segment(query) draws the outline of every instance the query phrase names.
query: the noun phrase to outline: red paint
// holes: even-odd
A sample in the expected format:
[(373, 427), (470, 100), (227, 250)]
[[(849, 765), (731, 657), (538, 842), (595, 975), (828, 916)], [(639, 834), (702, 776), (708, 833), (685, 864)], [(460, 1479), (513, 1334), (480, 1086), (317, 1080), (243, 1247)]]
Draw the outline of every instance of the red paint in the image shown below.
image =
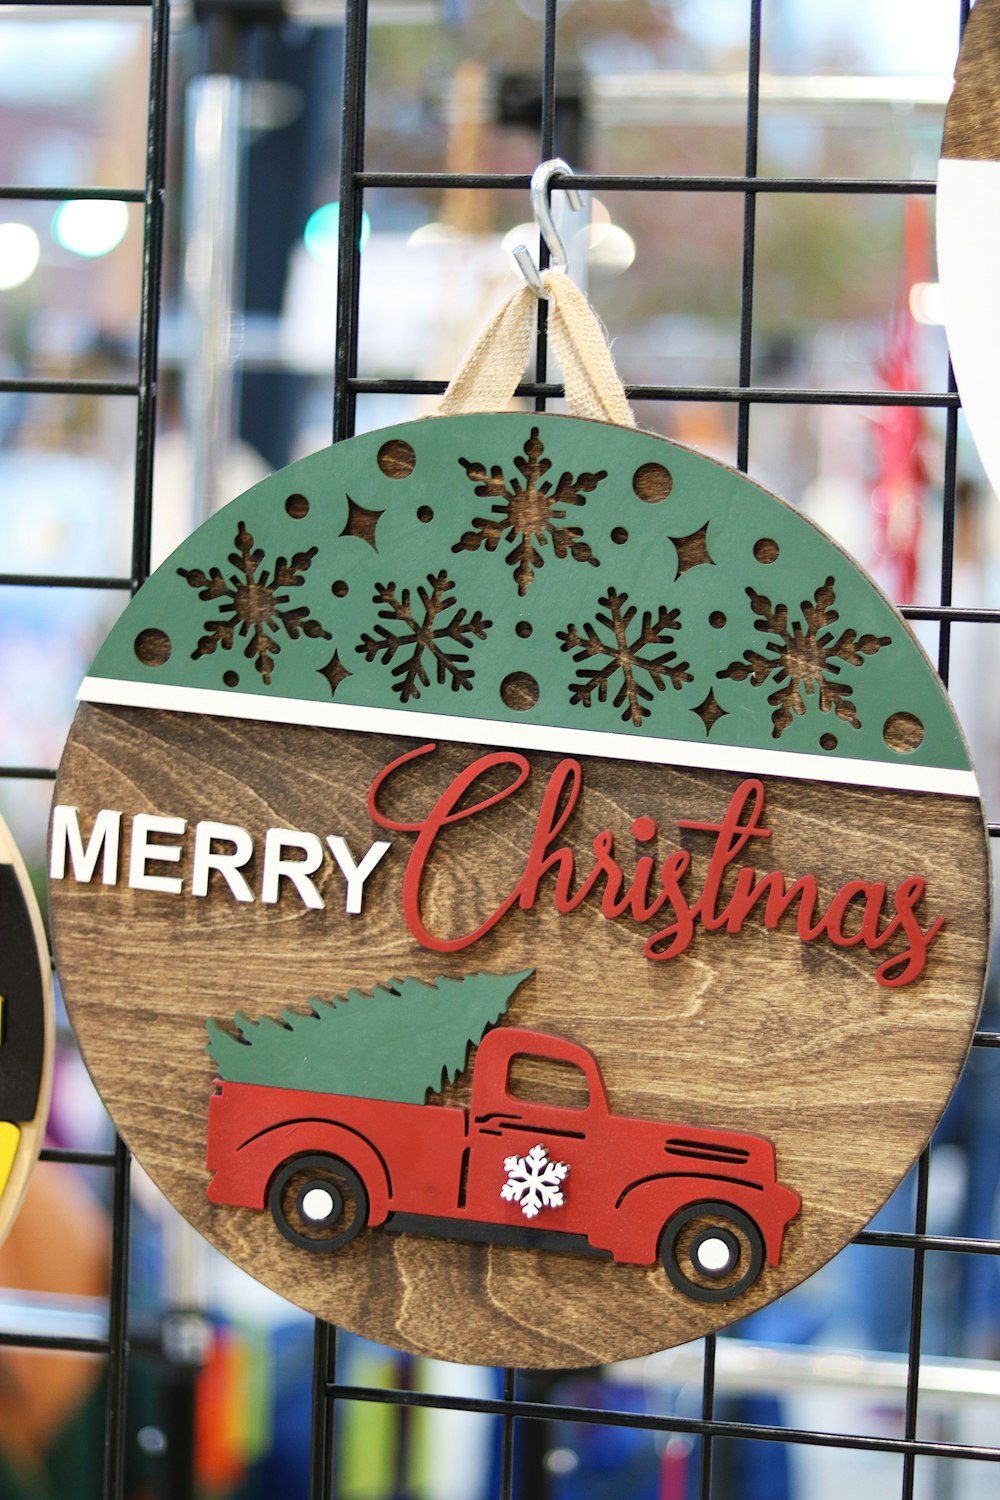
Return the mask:
[[(442, 941), (427, 931), (421, 919), (420, 892), (424, 869), (436, 839), (444, 828), (473, 816), (504, 800), (523, 785), (530, 775), (530, 765), (526, 758), (513, 752), (499, 752), (482, 757), (460, 774), (438, 801), (428, 818), (417, 822), (400, 822), (390, 819), (379, 811), (377, 803), (378, 794), (389, 775), (403, 764), (436, 750), (436, 744), (430, 743), (401, 756), (376, 777), (369, 794), (368, 805), (371, 818), (381, 826), (397, 831), (416, 832), (418, 836), (409, 860), (403, 886), (403, 910), (410, 931), (423, 946), (438, 952), (458, 951), (470, 945), (489, 932), (514, 904), (517, 891), (474, 931), (453, 942)], [(505, 764), (515, 766), (517, 774), (507, 787), (464, 809), (457, 805), (479, 777), (494, 767)]]
[[(508, 895), (472, 930), (449, 937), (430, 931), (423, 920), (421, 895), (430, 861), (447, 858), (440, 841), (447, 828), (482, 815), (517, 794), (531, 778), (528, 758), (512, 750), (484, 754), (459, 773), (423, 819), (392, 818), (379, 808), (378, 798), (388, 778), (407, 763), (436, 749), (429, 743), (398, 758), (375, 779), (367, 803), (373, 820), (387, 830), (417, 834), (403, 881), (403, 913), (409, 929), (421, 946), (440, 953), (460, 952), (482, 939), (516, 906), (526, 912), (547, 897), (561, 914), (573, 912), (593, 896), (604, 918), (630, 917), (642, 926), (667, 909), (671, 918), (645, 939), (644, 955), (653, 962), (666, 961), (688, 950), (698, 930), (739, 935), (745, 923), (760, 916), (767, 931), (794, 919), (797, 936), (804, 944), (824, 939), (840, 949), (861, 945), (875, 953), (901, 935), (906, 945), (880, 962), (874, 974), (881, 987), (902, 987), (922, 974), (929, 949), (945, 922), (939, 915), (924, 929), (916, 913), (926, 893), (926, 880), (914, 874), (899, 882), (890, 900), (885, 882), (853, 879), (841, 886), (824, 905), (816, 875), (805, 874), (790, 881), (780, 869), (760, 873), (745, 860), (757, 840), (771, 839), (773, 830), (764, 823), (766, 793), (763, 781), (749, 777), (736, 788), (720, 822), (678, 818), (676, 828), (711, 839), (700, 891), (689, 890), (692, 853), (687, 849), (673, 849), (658, 863), (649, 853), (638, 856), (630, 879), (615, 854), (613, 832), (604, 829), (593, 836), (591, 868), (580, 871), (573, 849), (559, 841), (578, 806), (584, 785), (581, 763), (569, 757), (557, 763), (545, 783), (523, 872)], [(510, 768), (510, 781), (500, 790), (462, 805), (481, 778), (499, 767)], [(649, 842), (657, 835), (658, 823), (646, 814), (635, 817), (630, 830), (639, 842)]]
[[(767, 1139), (752, 1134), (616, 1116), (610, 1110), (598, 1063), (589, 1050), (561, 1037), (511, 1026), (490, 1031), (477, 1049), (469, 1110), (436, 1104), (416, 1105), (246, 1084), (218, 1083), (210, 1102), (207, 1165), (214, 1175), (207, 1191), (211, 1202), (262, 1210), (273, 1173), (294, 1155), (327, 1152), (347, 1162), (362, 1178), (372, 1203), (368, 1223), (375, 1227), (397, 1212), (440, 1221), (440, 1233), (461, 1238), (464, 1224), (494, 1226), (496, 1242), (530, 1243), (531, 1230), (573, 1233), (623, 1263), (648, 1265), (656, 1262), (663, 1225), (679, 1208), (702, 1201), (724, 1202), (750, 1215), (761, 1231), (769, 1264), (779, 1264), (785, 1230), (802, 1205), (798, 1193), (777, 1182), (774, 1147)], [(551, 1159), (569, 1164), (562, 1207), (543, 1207), (536, 1218), (525, 1218), (519, 1203), (501, 1198), (507, 1156), (525, 1156), (538, 1143)], [(523, 1100), (510, 1089), (511, 1064), (520, 1055), (577, 1069), (587, 1102), (581, 1109)], [(469, 1152), (467, 1173), (461, 1169), (465, 1150)]]

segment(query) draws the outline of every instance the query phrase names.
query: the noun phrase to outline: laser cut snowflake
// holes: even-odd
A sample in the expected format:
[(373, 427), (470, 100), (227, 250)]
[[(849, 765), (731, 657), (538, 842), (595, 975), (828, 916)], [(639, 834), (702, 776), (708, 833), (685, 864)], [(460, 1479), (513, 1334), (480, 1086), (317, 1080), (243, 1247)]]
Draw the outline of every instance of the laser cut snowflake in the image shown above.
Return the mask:
[(236, 570), (227, 580), (216, 566), (207, 573), (199, 569), (176, 569), (191, 587), (199, 591), (201, 601), (221, 600), (220, 618), (202, 622), (207, 633), (201, 637), (191, 658), (212, 654), (218, 649), (231, 651), (238, 637), (249, 637), (242, 654), (251, 659), (266, 685), (270, 684), (275, 658), (282, 648), (272, 634), (281, 628), (292, 641), (301, 636), (330, 639), (330, 634), (305, 606), (288, 609), (289, 595), (282, 590), (301, 586), (318, 548), (294, 554), (290, 560), (278, 556), (271, 579), (266, 569), (257, 574), (266, 553), (254, 545), (254, 538), (241, 520), (234, 539), (237, 550), (227, 558)]
[(407, 628), (405, 632), (394, 632), (383, 625), (376, 626), (374, 634), (365, 633), (356, 649), (370, 662), (378, 658), (387, 666), (398, 652), (412, 646), (411, 653), (392, 667), (393, 689), (404, 703), (420, 697), (420, 689), (430, 684), (424, 657), (430, 655), (436, 663), (436, 678), (439, 686), (450, 680), (451, 690), (472, 689), (473, 671), (462, 664), (469, 660), (469, 649), (449, 652), (442, 643), (448, 642), (470, 649), (476, 639), (483, 639), (492, 623), (477, 610), (471, 617), (462, 607), (447, 622), (439, 623), (441, 617), (456, 604), (455, 596), (448, 593), (454, 586), (445, 571), (436, 574), (428, 575), (429, 590), (421, 585), (417, 591), (424, 616), (418, 621), (411, 604), (411, 591), (405, 588), (398, 595), (395, 583), (377, 584), (373, 602), (386, 606), (377, 613), (380, 620), (392, 621)]
[(564, 525), (567, 506), (579, 506), (607, 475), (607, 471), (581, 473), (576, 479), (564, 471), (553, 490), (550, 481), (541, 482), (552, 466), (551, 460), (543, 457), (544, 446), (535, 427), (514, 462), (523, 479), (507, 481), (501, 468), (493, 465), (488, 474), (483, 463), (459, 459), (478, 496), (497, 498), (489, 517), (474, 517), (473, 525), (454, 546), (452, 551), (477, 550), (484, 545), (488, 552), (496, 551), (502, 541), (515, 543), (504, 559), (513, 568), (519, 595), (523, 597), (544, 561), (541, 549), (551, 542), (555, 556), (597, 566), (598, 561), (583, 538), (581, 527)]
[(611, 635), (612, 641), (604, 642), (593, 624), (585, 624), (582, 633), (571, 623), (565, 632), (556, 632), (563, 651), (573, 651), (576, 663), (597, 657), (610, 658), (602, 667), (578, 667), (576, 682), (570, 684), (570, 702), (590, 708), (596, 695), (600, 702), (606, 702), (611, 681), (620, 672), (623, 680), (613, 700), (613, 707), (625, 707), (620, 718), (638, 727), (650, 712), (647, 705), (654, 695), (639, 677), (643, 673), (658, 691), (664, 691), (668, 679), (676, 690), (693, 679), (688, 670), (689, 662), (677, 661), (677, 651), (669, 650), (657, 657), (641, 656), (643, 647), (669, 645), (680, 626), (680, 611), (660, 606), (655, 616), (644, 611), (638, 633), (630, 643), (628, 638), (631, 625), (637, 613), (636, 606), (626, 607), (629, 595), (610, 589), (598, 602), (609, 612), (596, 614), (596, 623)]
[(565, 1199), (561, 1187), (570, 1169), (567, 1163), (549, 1161), (544, 1145), (538, 1143), (523, 1157), (512, 1155), (504, 1159), (504, 1169), (508, 1175), (508, 1181), (501, 1187), (500, 1195), (504, 1200), (518, 1202), (526, 1218), (533, 1218), (544, 1208), (557, 1208), (563, 1206)]
[(802, 601), (800, 608), (805, 627), (797, 620), (789, 628), (787, 604), (772, 605), (771, 601), (748, 587), (746, 591), (756, 616), (755, 629), (779, 638), (766, 644), (766, 654), (750, 648), (744, 651), (742, 661), (736, 661), (718, 672), (716, 677), (739, 681), (750, 679), (755, 687), (773, 680), (777, 687), (766, 699), (774, 710), (772, 716), (773, 738), (779, 738), (795, 716), (807, 712), (803, 694), (818, 695), (820, 712), (831, 712), (854, 728), (861, 728), (850, 684), (838, 681), (841, 662), (856, 666), (891, 643), (891, 638), (865, 634), (859, 638), (854, 630), (845, 630), (835, 639), (831, 628), (840, 617), (835, 608), (834, 580), (830, 576), (814, 593), (813, 601)]

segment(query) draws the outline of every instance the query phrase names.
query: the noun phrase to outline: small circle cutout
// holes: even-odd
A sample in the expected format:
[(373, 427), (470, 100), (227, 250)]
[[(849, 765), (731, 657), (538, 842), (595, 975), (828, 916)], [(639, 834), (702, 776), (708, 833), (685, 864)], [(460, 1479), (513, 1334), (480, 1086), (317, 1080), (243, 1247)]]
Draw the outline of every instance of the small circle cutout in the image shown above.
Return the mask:
[(772, 538), (761, 538), (755, 545), (753, 551), (754, 558), (761, 564), (772, 564), (779, 555), (779, 546)]
[(139, 633), (134, 642), (135, 655), (143, 665), (151, 667), (163, 666), (169, 659), (172, 651), (172, 644), (169, 636), (165, 631), (154, 628), (148, 628)]
[(410, 444), (400, 439), (388, 440), (379, 450), (376, 461), (383, 474), (392, 479), (404, 479), (412, 473), (415, 466), (416, 458), (414, 450)]
[(824, 733), (820, 738), (819, 743), (821, 748), (825, 751), (831, 751), (837, 748), (838, 741), (836, 735), (829, 733)]
[(724, 628), (727, 622), (727, 618), (724, 612), (720, 611), (713, 611), (709, 617), (709, 623), (712, 628), (718, 630)]
[(519, 638), (526, 639), (532, 636), (533, 628), (530, 622), (526, 620), (522, 620), (517, 623), (515, 627), (515, 632)]
[(505, 706), (513, 712), (523, 712), (535, 706), (539, 696), (539, 685), (534, 677), (524, 672), (515, 672), (505, 678), (500, 687), (500, 695)]
[(667, 468), (659, 463), (651, 462), (641, 466), (635, 471), (632, 482), (634, 492), (639, 499), (649, 503), (657, 503), (663, 501), (670, 494), (673, 484), (672, 476)]
[(914, 715), (907, 712), (900, 712), (889, 716), (883, 727), (883, 738), (890, 749), (902, 754), (913, 752), (922, 744), (925, 733), (924, 724)]
[(621, 545), (626, 544), (629, 538), (629, 534), (626, 528), (619, 526), (611, 530), (611, 542), (617, 545)]
[(227, 670), (223, 676), (223, 681), (226, 687), (235, 688), (239, 683), (239, 673), (233, 670)]
[(308, 516), (310, 505), (307, 497), (300, 493), (293, 493), (286, 498), (285, 507), (286, 513), (293, 519), (300, 520)]
[(349, 586), (345, 580), (340, 579), (333, 582), (331, 586), (331, 591), (334, 596), (338, 598), (343, 598), (349, 593)]
[(418, 521), (425, 524), (430, 522), (433, 518), (434, 513), (432, 507), (425, 505), (421, 505), (416, 512)]

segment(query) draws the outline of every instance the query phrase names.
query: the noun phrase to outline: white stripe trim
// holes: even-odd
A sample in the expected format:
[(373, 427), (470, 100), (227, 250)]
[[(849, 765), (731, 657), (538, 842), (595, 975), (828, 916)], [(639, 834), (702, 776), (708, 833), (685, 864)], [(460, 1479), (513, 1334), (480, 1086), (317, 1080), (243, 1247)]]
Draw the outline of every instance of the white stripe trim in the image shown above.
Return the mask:
[(334, 729), (489, 745), (660, 764), (933, 793), (948, 796), (980, 796), (974, 772), (845, 758), (826, 758), (779, 750), (755, 750), (737, 746), (702, 744), (670, 739), (549, 726), (523, 721), (499, 721), (400, 709), (388, 709), (317, 703), (304, 700), (93, 677), (85, 677), (77, 696), (82, 701)]

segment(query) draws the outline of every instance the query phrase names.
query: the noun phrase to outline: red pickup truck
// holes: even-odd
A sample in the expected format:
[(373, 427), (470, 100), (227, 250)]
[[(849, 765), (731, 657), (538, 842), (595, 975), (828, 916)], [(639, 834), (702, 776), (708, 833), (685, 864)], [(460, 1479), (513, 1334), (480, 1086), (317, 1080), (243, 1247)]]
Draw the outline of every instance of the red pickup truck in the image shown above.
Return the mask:
[[(213, 1176), (207, 1191), (212, 1203), (270, 1211), (283, 1236), (308, 1251), (332, 1251), (346, 1245), (367, 1227), (602, 1256), (645, 1266), (660, 1258), (672, 1283), (689, 1297), (719, 1303), (736, 1297), (756, 1281), (764, 1262), (779, 1263), (786, 1228), (802, 1206), (798, 1193), (776, 1181), (774, 1145), (762, 1136), (616, 1116), (610, 1112), (597, 1061), (587, 1049), (560, 1037), (515, 1027), (500, 1027), (488, 1033), (477, 1049), (469, 1110), (437, 1104), (419, 1105), (217, 1080), (209, 1109), (207, 1165)], [(578, 1108), (518, 1099), (511, 1067), (519, 1056), (574, 1067), (586, 1098)]]

